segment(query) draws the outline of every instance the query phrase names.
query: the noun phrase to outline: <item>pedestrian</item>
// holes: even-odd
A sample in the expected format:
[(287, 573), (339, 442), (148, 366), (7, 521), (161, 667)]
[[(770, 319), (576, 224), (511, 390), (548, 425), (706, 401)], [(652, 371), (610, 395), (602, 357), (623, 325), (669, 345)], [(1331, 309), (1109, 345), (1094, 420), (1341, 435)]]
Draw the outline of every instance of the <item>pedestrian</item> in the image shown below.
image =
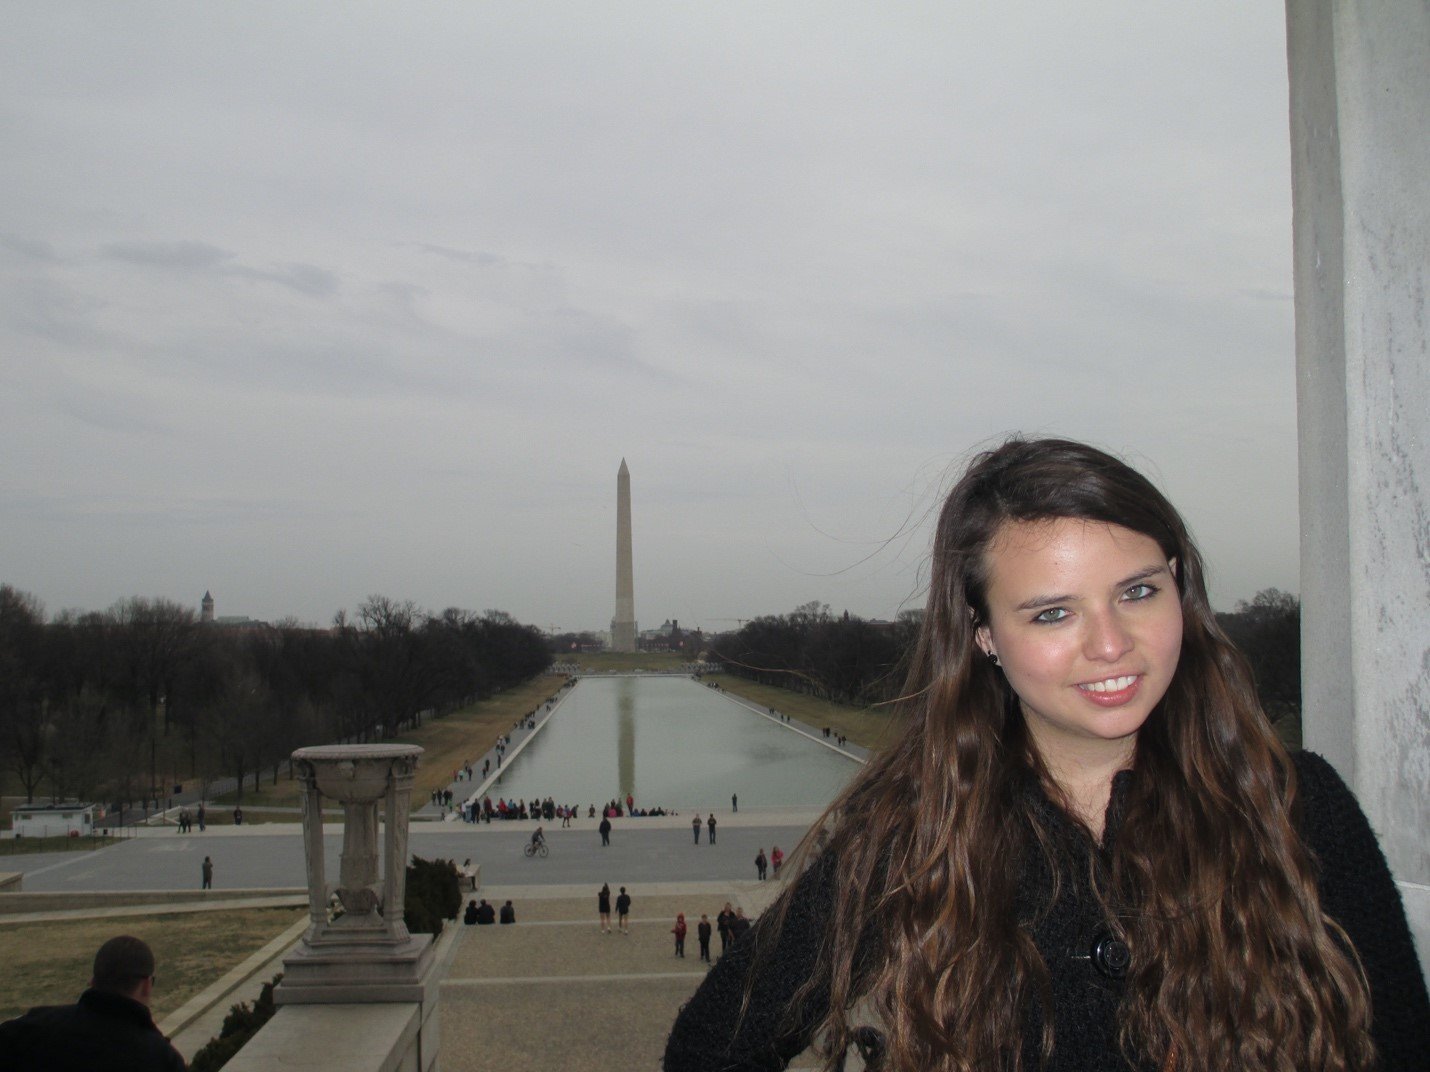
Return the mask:
[(235, 806), (232, 815), (234, 826), (242, 825), (243, 819), (243, 813), (241, 807)]
[(684, 914), (678, 912), (674, 928), (672, 930), (675, 942), (675, 957), (684, 958), (684, 944), (688, 929)]
[(711, 963), (710, 947), (712, 928), (707, 914), (702, 914), (697, 927), (697, 935), (699, 944), (700, 958), (703, 962)]
[(610, 845), (610, 835), (612, 827), (609, 817), (603, 816), (598, 828), (601, 838), (601, 843), (603, 847)]
[(94, 958), (89, 985), (74, 1005), (37, 1007), (18, 1018), (0, 1024), (0, 1064), (9, 1072), (69, 1072), (73, 1070), (124, 1069), (139, 1072), (185, 1072), (185, 1061), (154, 1024), (150, 1008), (156, 982), (155, 959), (149, 946), (139, 938), (119, 935), (103, 943)]
[(723, 956), (727, 950), (730, 942), (731, 936), (730, 926), (734, 918), (734, 911), (730, 903), (726, 902), (723, 908), (717, 915), (717, 929), (721, 942), (721, 952)]
[[(1012, 439), (975, 457), (939, 512), (919, 641), (898, 694), (899, 732), (818, 822), (819, 851), (760, 921), (760, 940), (737, 944), (681, 1011), (664, 1056), (664, 1070), (773, 1067), (817, 1037), (836, 1044), (878, 1031), (885, 1070), (1024, 1067), (1173, 1070), (1424, 1070), (1430, 1049), (1430, 1002), (1398, 888), (1364, 813), (1334, 767), (1311, 751), (1286, 749), (1261, 705), (1250, 667), (1218, 623), (1207, 593), (1204, 564), (1184, 521), (1159, 489), (1115, 456), (1073, 441)], [(1225, 473), (1216, 483), (1235, 497), (1240, 473)], [(1145, 397), (1147, 410), (1168, 411), (1168, 398)], [(1104, 418), (1102, 435), (1113, 435), (1119, 419)]]
[(779, 877), (784, 855), (778, 846), (774, 846), (771, 851), (770, 862), (773, 872), (774, 877)]
[(709, 816), (707, 821), (708, 831), (708, 843), (713, 846), (716, 842), (717, 826), (717, 821), (713, 811)]
[(201, 866), (201, 874), (202, 882), (201, 889), (207, 890), (212, 888), (212, 883), (214, 870), (214, 866), (210, 857), (206, 855)]
[(515, 924), (516, 918), (512, 900), (508, 899), (501, 908), (500, 913), (500, 924)]
[(206, 828), (206, 811), (203, 801), (198, 804), (196, 816), (198, 828), (200, 832), (204, 832)]
[(626, 813), (629, 815), (634, 805), (633, 794), (629, 793), (625, 797), (626, 805)]
[(738, 797), (736, 794), (732, 794), (732, 813), (738, 813)]
[(702, 824), (700, 816), (697, 812), (692, 820), (692, 828), (694, 844), (698, 845)]
[(604, 883), (598, 894), (598, 913), (601, 933), (608, 935), (611, 931), (610, 921), (611, 907), (611, 897), (608, 883)]
[(616, 907), (619, 927), (622, 934), (628, 934), (628, 916), (631, 904), (631, 899), (623, 885), (616, 900)]
[(762, 881), (766, 879), (768, 863), (762, 846), (758, 852), (754, 862), (757, 870), (758, 879)]

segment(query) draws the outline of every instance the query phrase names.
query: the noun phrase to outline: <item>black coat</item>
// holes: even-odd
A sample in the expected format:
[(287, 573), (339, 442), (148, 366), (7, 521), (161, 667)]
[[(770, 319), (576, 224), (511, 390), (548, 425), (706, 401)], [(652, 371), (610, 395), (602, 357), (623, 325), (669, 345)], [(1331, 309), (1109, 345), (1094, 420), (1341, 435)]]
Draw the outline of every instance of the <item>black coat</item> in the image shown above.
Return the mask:
[[(1373, 1038), (1382, 1060), (1378, 1072), (1424, 1072), (1430, 1048), (1430, 1004), (1400, 898), (1377, 842), (1353, 795), (1325, 760), (1304, 751), (1295, 756), (1301, 800), (1300, 834), (1319, 864), (1318, 887), (1323, 910), (1346, 930), (1363, 964), (1371, 989)], [(815, 861), (800, 880), (770, 955), (759, 960), (747, 1009), (741, 1007), (758, 942), (739, 942), (712, 970), (676, 1020), (665, 1054), (665, 1072), (751, 1072), (781, 1069), (806, 1047), (822, 1014), (820, 989), (787, 1019), (793, 993), (811, 974), (839, 881), (838, 863), (827, 855)], [(1041, 918), (1029, 908), (1051, 902), (1052, 874), (1036, 849), (1024, 863), (1019, 905), (1021, 918), (1038, 918), (1030, 933), (1050, 972), (1055, 1051), (1047, 1072), (1130, 1071), (1115, 1042), (1122, 983), (1083, 955), (1106, 926), (1087, 879), (1093, 843), (1036, 789), (1038, 817), (1067, 843), (1082, 846), (1082, 858), (1071, 860), (1061, 875), (1061, 896)], [(1034, 1012), (1024, 1020), (1024, 1068), (1038, 1068), (1040, 1025)], [(1116, 838), (1119, 797), (1126, 792), (1127, 774), (1114, 780), (1107, 844)]]
[(0, 1063), (7, 1072), (183, 1072), (187, 1066), (181, 1056), (155, 1026), (147, 1006), (135, 1000), (109, 992), (92, 989), (86, 990), (75, 1005), (33, 1008), (23, 1016), (0, 1025)]

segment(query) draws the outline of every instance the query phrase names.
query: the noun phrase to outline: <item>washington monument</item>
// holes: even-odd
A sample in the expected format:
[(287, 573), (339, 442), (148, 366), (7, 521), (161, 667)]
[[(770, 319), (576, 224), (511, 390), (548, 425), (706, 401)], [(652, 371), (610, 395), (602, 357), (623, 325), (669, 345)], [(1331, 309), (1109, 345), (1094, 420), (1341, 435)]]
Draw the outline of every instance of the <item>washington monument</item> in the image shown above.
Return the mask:
[(619, 652), (633, 652), (637, 650), (637, 628), (634, 609), (630, 477), (626, 462), (622, 459), (617, 477), (616, 607), (611, 624), (611, 650)]

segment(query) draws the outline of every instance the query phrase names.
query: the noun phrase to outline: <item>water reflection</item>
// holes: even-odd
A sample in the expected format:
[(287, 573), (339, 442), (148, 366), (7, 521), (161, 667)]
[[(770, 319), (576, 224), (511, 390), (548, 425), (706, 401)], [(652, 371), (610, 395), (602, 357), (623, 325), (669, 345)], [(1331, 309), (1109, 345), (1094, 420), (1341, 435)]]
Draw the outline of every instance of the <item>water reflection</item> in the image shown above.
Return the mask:
[(559, 803), (586, 807), (630, 794), (639, 807), (727, 812), (731, 795), (737, 793), (743, 808), (822, 805), (832, 799), (857, 768), (857, 763), (779, 724), (742, 708), (725, 695), (685, 678), (597, 678), (582, 680), (567, 697), (544, 730), (508, 764), (492, 795), (524, 799), (552, 797)]
[(618, 711), (618, 783), (621, 798), (636, 796), (635, 768), (636, 764), (635, 735), (635, 696), (636, 680), (631, 678), (621, 678), (616, 681), (617, 688), (616, 699)]

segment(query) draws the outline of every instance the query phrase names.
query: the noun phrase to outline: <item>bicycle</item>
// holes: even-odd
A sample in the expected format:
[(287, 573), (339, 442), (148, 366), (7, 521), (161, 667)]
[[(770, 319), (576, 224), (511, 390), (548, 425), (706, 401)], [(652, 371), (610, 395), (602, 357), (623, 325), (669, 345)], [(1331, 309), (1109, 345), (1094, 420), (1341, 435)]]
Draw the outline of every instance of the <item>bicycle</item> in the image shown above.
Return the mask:
[(524, 849), (524, 855), (529, 858), (534, 856), (547, 857), (549, 852), (548, 847), (544, 841), (537, 843), (527, 843)]

